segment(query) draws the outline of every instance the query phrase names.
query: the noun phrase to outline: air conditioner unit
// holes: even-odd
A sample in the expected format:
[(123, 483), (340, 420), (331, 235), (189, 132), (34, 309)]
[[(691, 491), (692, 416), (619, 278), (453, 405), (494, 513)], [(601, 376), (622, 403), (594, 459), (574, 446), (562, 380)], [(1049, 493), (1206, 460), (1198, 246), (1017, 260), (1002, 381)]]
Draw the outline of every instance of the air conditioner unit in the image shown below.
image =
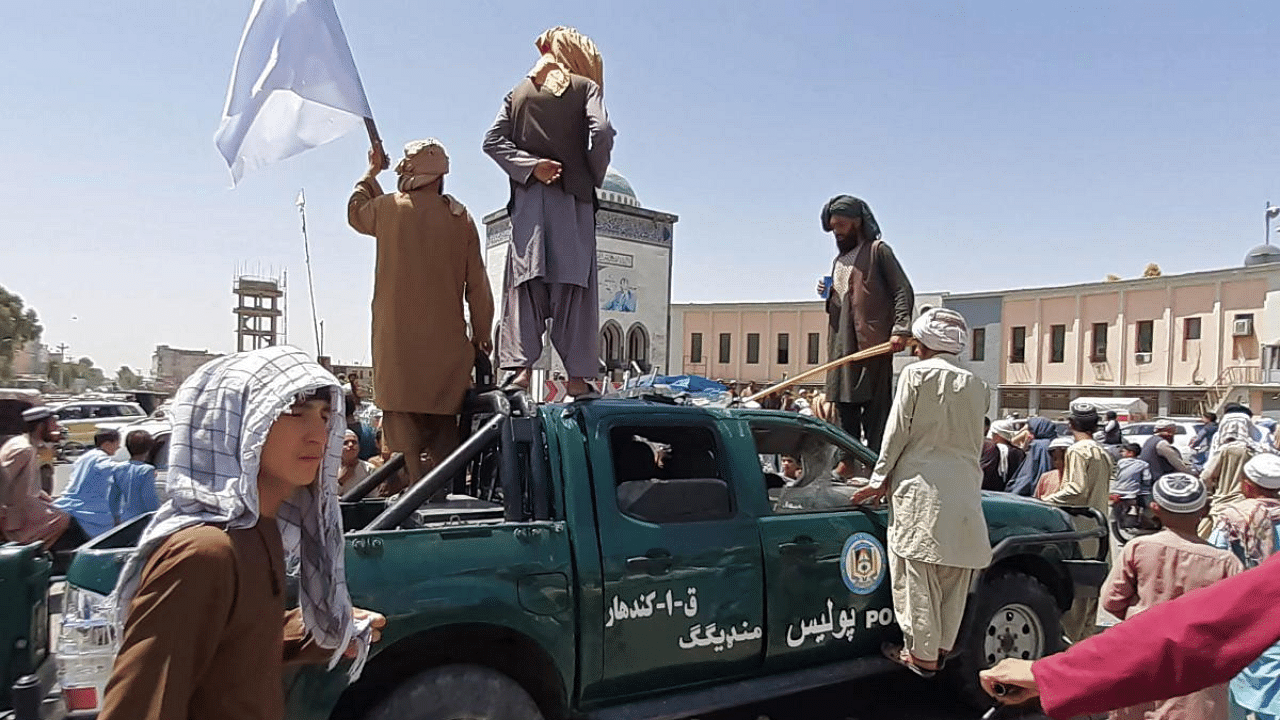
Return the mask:
[(1150, 364), (1152, 361), (1152, 353), (1148, 352), (1140, 352), (1135, 354), (1135, 359), (1137, 364)]
[(1235, 318), (1233, 326), (1233, 337), (1248, 337), (1254, 335), (1253, 326), (1253, 319), (1248, 316), (1243, 318)]

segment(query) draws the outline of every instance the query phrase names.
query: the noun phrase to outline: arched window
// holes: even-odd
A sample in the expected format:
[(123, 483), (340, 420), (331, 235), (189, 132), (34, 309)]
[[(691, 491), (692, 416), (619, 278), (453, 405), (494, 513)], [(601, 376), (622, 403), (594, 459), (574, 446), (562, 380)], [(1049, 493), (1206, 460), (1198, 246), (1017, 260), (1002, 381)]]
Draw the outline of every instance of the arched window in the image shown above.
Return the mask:
[(624, 365), (623, 351), (624, 335), (621, 326), (616, 321), (608, 320), (602, 327), (600, 333), (600, 344), (601, 358), (608, 370), (618, 369)]
[(639, 367), (642, 372), (648, 372), (650, 368), (649, 359), (649, 337), (647, 331), (641, 323), (634, 323), (627, 332), (627, 353), (626, 357), (629, 368), (632, 361)]

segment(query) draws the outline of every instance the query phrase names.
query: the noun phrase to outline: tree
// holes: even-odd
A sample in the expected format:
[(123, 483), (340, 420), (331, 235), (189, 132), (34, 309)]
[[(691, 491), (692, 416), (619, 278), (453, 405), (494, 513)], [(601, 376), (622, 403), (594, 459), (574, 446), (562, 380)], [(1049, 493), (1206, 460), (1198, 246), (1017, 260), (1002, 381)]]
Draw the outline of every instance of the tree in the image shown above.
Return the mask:
[(0, 377), (7, 378), (12, 377), (12, 366), (15, 355), (26, 343), (40, 339), (43, 329), (33, 308), (25, 308), (21, 297), (0, 287)]
[(1162, 272), (1158, 264), (1154, 263), (1147, 264), (1147, 266), (1143, 274), (1144, 278), (1162, 277)]
[[(105, 382), (105, 373), (99, 368), (95, 367), (93, 361), (87, 357), (82, 357), (73, 362), (51, 363), (50, 374), (51, 378), (56, 378), (56, 383), (59, 388), (77, 390), (85, 388), (101, 387)], [(76, 387), (78, 382), (81, 387)]]
[(117, 370), (116, 377), (116, 382), (119, 388), (123, 390), (134, 390), (139, 388), (141, 383), (141, 378), (132, 369), (127, 366), (122, 366)]

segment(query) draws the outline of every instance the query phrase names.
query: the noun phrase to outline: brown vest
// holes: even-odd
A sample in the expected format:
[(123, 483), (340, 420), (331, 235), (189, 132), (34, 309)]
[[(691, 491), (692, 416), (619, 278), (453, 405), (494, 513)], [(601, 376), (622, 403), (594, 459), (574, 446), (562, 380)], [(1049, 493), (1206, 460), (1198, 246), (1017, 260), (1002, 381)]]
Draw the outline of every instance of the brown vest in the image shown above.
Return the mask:
[(849, 281), (850, 286), (844, 299), (842, 311), (853, 314), (853, 328), (856, 333), (858, 349), (865, 349), (889, 340), (895, 321), (895, 305), (893, 295), (880, 264), (877, 252), (882, 241), (877, 239), (869, 243), (862, 241), (856, 249), (852, 271)]
[[(590, 81), (575, 75), (570, 75), (570, 87), (560, 97), (538, 89), (528, 77), (513, 90), (511, 100), (513, 142), (521, 150), (538, 157), (558, 161), (562, 166), (561, 178), (555, 183), (582, 202), (596, 203), (595, 185), (588, 160), (588, 130), (586, 114), (587, 85)], [(539, 182), (531, 175), (526, 185)], [(512, 193), (518, 185), (512, 180)]]

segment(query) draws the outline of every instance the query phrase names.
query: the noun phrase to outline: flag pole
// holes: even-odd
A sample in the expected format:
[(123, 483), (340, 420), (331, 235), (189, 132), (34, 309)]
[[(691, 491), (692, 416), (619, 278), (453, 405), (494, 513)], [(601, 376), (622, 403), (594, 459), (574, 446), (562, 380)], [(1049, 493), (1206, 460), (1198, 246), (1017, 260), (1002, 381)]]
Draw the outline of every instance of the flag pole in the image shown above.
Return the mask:
[(385, 156), (385, 151), (383, 148), (383, 144), (374, 121), (371, 117), (364, 117), (365, 126), (373, 149), (381, 151)]
[(296, 203), (299, 210), (301, 223), (301, 232), (304, 245), (304, 254), (313, 323), (313, 329), (317, 350), (317, 357), (324, 355), (317, 314), (308, 238), (306, 222), (304, 190), (300, 190)]

